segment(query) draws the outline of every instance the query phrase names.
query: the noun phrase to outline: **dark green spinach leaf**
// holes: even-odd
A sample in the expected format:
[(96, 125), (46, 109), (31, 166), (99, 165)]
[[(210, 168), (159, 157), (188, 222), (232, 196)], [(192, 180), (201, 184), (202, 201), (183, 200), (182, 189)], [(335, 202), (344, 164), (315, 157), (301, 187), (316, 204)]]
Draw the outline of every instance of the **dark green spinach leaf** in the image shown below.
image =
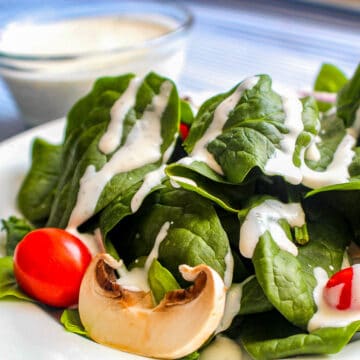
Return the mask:
[(0, 298), (15, 298), (32, 302), (36, 301), (31, 298), (22, 291), (18, 286), (14, 275), (13, 268), (13, 259), (10, 255), (6, 257), (0, 258)]
[[(332, 64), (327, 63), (323, 63), (317, 76), (315, 81), (314, 88), (315, 91), (334, 93), (337, 93), (346, 83), (348, 79), (346, 75), (336, 66)], [(320, 111), (324, 112), (330, 109), (333, 105), (325, 102), (317, 101), (318, 106)]]
[(22, 184), (17, 197), (18, 205), (21, 212), (28, 220), (37, 225), (43, 225), (47, 220), (49, 216), (61, 170), (60, 166), (62, 145), (53, 145), (41, 139), (35, 139), (32, 146), (32, 162), (31, 167)]
[(13, 256), (14, 251), (17, 244), (22, 240), (25, 235), (35, 228), (26, 221), (26, 220), (18, 218), (12, 215), (8, 220), (1, 220), (3, 225), (3, 229), (5, 229), (6, 233), (6, 254), (9, 256)]
[(241, 340), (246, 350), (248, 351), (252, 358), (261, 360), (270, 359), (278, 359), (297, 355), (314, 354), (331, 354), (339, 352), (350, 340), (360, 326), (360, 321), (354, 322), (345, 327), (333, 328), (322, 328), (310, 333), (305, 332), (291, 324), (277, 312), (273, 311), (265, 314), (258, 314), (247, 316), (242, 324)]

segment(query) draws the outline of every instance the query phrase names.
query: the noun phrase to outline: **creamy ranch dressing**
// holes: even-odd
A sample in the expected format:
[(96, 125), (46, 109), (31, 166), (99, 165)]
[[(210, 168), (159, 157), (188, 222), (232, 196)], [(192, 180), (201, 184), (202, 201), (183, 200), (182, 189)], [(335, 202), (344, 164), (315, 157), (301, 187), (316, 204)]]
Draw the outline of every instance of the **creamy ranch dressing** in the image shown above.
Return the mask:
[[(182, 28), (182, 14), (179, 18), (166, 6), (157, 14), (150, 14), (140, 7), (136, 12), (128, 15), (114, 14), (90, 16), (64, 21), (54, 21), (41, 24), (23, 20), (8, 25), (0, 34), (0, 50), (10, 55), (55, 56), (66, 56), (70, 58), (54, 61), (1, 59), (25, 71), (18, 71), (11, 68), (2, 68), (1, 73), (11, 92), (27, 124), (35, 125), (64, 116), (74, 103), (74, 99), (79, 99), (90, 91), (96, 79), (105, 76), (115, 76), (126, 73), (135, 73), (139, 76), (144, 76), (152, 70), (174, 80), (178, 79), (185, 61), (187, 34), (187, 26)], [(151, 39), (156, 39), (156, 46), (151, 44)], [(176, 33), (176, 37), (167, 35)]]
[[(277, 175), (283, 176), (288, 182), (295, 185), (301, 183), (313, 189), (328, 185), (339, 183), (347, 182), (349, 178), (348, 167), (351, 163), (354, 153), (352, 149), (356, 142), (354, 135), (358, 136), (360, 129), (360, 107), (356, 113), (356, 118), (353, 126), (343, 138), (334, 154), (333, 159), (325, 171), (315, 171), (309, 168), (305, 163), (305, 159), (316, 161), (320, 161), (320, 154), (317, 144), (321, 139), (317, 136), (313, 136), (309, 145), (301, 150), (300, 154), (301, 166), (297, 167), (293, 162), (293, 156), (297, 139), (304, 129), (302, 118), (303, 107), (301, 101), (294, 95), (282, 96), (283, 110), (285, 114), (285, 118), (284, 125), (288, 128), (289, 132), (285, 134), (280, 142), (280, 148), (276, 149), (265, 165), (264, 170), (265, 174), (272, 176)], [(219, 174), (223, 174), (221, 167), (217, 163), (212, 155), (207, 150), (207, 144), (221, 134), (222, 129), (228, 118), (229, 113), (233, 110), (240, 99), (244, 91), (251, 88), (256, 85), (258, 78), (255, 77), (247, 79), (238, 87), (234, 93), (220, 103), (215, 110), (213, 119), (210, 125), (201, 138), (196, 144), (190, 156), (180, 160), (178, 164), (189, 165), (195, 161), (202, 161)]]
[[(313, 297), (317, 307), (317, 311), (310, 320), (308, 324), (308, 331), (310, 332), (322, 327), (344, 327), (355, 321), (360, 320), (360, 310), (356, 310), (355, 307), (360, 305), (352, 303), (353, 307), (347, 310), (339, 310), (327, 304), (323, 296), (323, 291), (328, 280), (328, 274), (322, 267), (316, 267), (314, 270), (314, 275), (317, 281), (317, 284), (313, 292)], [(352, 291), (356, 292), (360, 292), (359, 286), (353, 286), (360, 283), (360, 266), (354, 272)], [(335, 287), (332, 293), (333, 298), (334, 297), (338, 296), (342, 288), (342, 285)], [(336, 302), (335, 298), (332, 302)]]
[(172, 187), (174, 188), (178, 188), (182, 187), (178, 184), (180, 183), (187, 184), (193, 187), (197, 187), (197, 183), (194, 180), (190, 179), (184, 177), (171, 175), (170, 178), (170, 182)]
[(154, 187), (160, 185), (162, 181), (166, 176), (164, 171), (165, 167), (165, 163), (159, 168), (150, 172), (145, 175), (144, 180), (141, 186), (138, 190), (133, 197), (131, 201), (131, 211), (134, 213), (139, 209), (145, 198), (150, 192)]
[(124, 92), (114, 104), (110, 111), (110, 121), (108, 127), (106, 131), (101, 138), (99, 142), (99, 150), (106, 154), (113, 153), (120, 144), (122, 136), (123, 128), (123, 123), (127, 114), (131, 108), (135, 107), (136, 99), (136, 95), (139, 88), (143, 80), (137, 77), (131, 80), (127, 88)]
[(240, 345), (233, 340), (229, 338), (222, 336), (218, 335), (213, 342), (204, 349), (200, 354), (200, 360), (242, 360), (242, 351)]
[(146, 260), (144, 267), (135, 267), (129, 271), (122, 265), (118, 270), (120, 277), (116, 282), (129, 290), (136, 291), (151, 291), (148, 282), (148, 272), (152, 262), (158, 258), (158, 254), (160, 245), (162, 241), (167, 237), (168, 231), (170, 227), (170, 222), (165, 222), (162, 226), (155, 240), (153, 247)]
[(352, 135), (346, 134), (338, 146), (331, 162), (327, 167), (325, 171), (315, 171), (309, 168), (303, 160), (301, 167), (301, 172), (303, 177), (302, 184), (310, 188), (315, 189), (324, 186), (347, 182), (350, 176), (349, 175), (348, 168), (355, 154), (353, 150), (352, 150), (356, 143), (356, 139)]
[(72, 211), (67, 228), (71, 229), (75, 229), (94, 214), (97, 202), (105, 186), (114, 175), (135, 169), (150, 163), (158, 161), (161, 157), (160, 147), (162, 143), (161, 130), (161, 117), (167, 105), (169, 97), (173, 87), (170, 82), (166, 81), (161, 85), (159, 94), (154, 96), (151, 104), (144, 112), (142, 118), (137, 120), (129, 133), (125, 143), (98, 172), (93, 165), (89, 165), (81, 179), (76, 203)]
[[(313, 137), (311, 142), (307, 148), (303, 148), (300, 155), (301, 163), (301, 167), (296, 167), (293, 162), (293, 155), (297, 138), (303, 130), (302, 115), (302, 102), (295, 97), (283, 97), (283, 108), (286, 116), (284, 125), (289, 129), (289, 133), (284, 136), (280, 143), (280, 149), (276, 149), (266, 164), (264, 170), (267, 175), (278, 175), (283, 176), (290, 184), (301, 184), (314, 189), (324, 186), (347, 182), (349, 178), (348, 168), (351, 163), (354, 153), (352, 149), (356, 142), (355, 132), (357, 135), (360, 128), (360, 120), (354, 122), (354, 126), (350, 128), (336, 149), (333, 159), (325, 171), (315, 171), (309, 168), (305, 162), (305, 158), (316, 161), (320, 159), (320, 153), (316, 145), (319, 141), (319, 137)], [(360, 115), (360, 111), (357, 111), (356, 119)]]
[(135, 46), (142, 43), (146, 40), (160, 36), (169, 32), (173, 27), (168, 23), (155, 22), (148, 18), (137, 16), (138, 17), (113, 16), (111, 17), (91, 17), (79, 19), (75, 19), (50, 23), (36, 24), (29, 21), (9, 24), (2, 33), (0, 39), (0, 50), (6, 52), (14, 54), (33, 55), (49, 55), (60, 54), (65, 55), (87, 53), (95, 51), (104, 51), (122, 47)]
[(66, 231), (70, 233), (82, 241), (87, 247), (92, 255), (94, 256), (100, 252), (102, 252), (102, 246), (100, 245), (98, 240), (95, 235), (87, 233), (81, 233), (75, 228), (67, 228)]
[(185, 166), (189, 166), (195, 161), (192, 157), (188, 156), (187, 156), (183, 158), (182, 158), (177, 161), (177, 164), (180, 164)]
[(229, 328), (235, 316), (237, 316), (240, 310), (241, 306), (241, 300), (243, 287), (242, 284), (233, 284), (227, 291), (226, 296), (226, 300), (224, 312), (223, 316), (219, 325), (215, 332), (217, 334), (222, 332)]
[(314, 138), (314, 142), (313, 140), (308, 147), (305, 152), (305, 159), (315, 161), (319, 161), (321, 157), (320, 151), (319, 150), (316, 144), (322, 140), (317, 136)]
[(281, 249), (287, 251), (295, 256), (298, 254), (298, 250), (296, 246), (287, 236), (285, 232), (278, 222), (281, 219), (285, 219), (291, 227), (297, 226), (300, 227), (305, 224), (305, 215), (300, 204), (296, 203), (289, 204), (285, 204), (273, 199), (267, 199), (259, 205), (251, 209), (247, 215), (240, 229), (240, 236), (239, 245), (240, 253), (245, 257), (252, 258), (259, 239), (266, 231), (269, 231), (273, 239)]
[(289, 134), (284, 134), (282, 139), (280, 142), (280, 149), (276, 149), (265, 165), (265, 173), (268, 175), (279, 175), (284, 176), (287, 181), (292, 184), (300, 184), (302, 176), (299, 168), (294, 165), (293, 160), (293, 155), (297, 138), (303, 130), (302, 113), (303, 107), (301, 101), (295, 96), (288, 97), (282, 96), (283, 110), (285, 114), (285, 119), (284, 124), (289, 130)]
[(233, 93), (219, 104), (215, 110), (212, 121), (210, 125), (202, 136), (195, 145), (191, 155), (193, 160), (203, 161), (216, 172), (223, 175), (222, 169), (215, 160), (212, 154), (208, 152), (207, 145), (218, 136), (220, 135), (230, 113), (236, 106), (245, 91), (254, 87), (257, 83), (259, 79), (258, 77), (252, 77), (243, 81)]
[(231, 249), (230, 244), (229, 245), (228, 250), (226, 255), (225, 256), (224, 261), (225, 259), (225, 264), (224, 283), (227, 288), (229, 288), (230, 287), (232, 283), (234, 266), (234, 261)]
[(215, 332), (217, 334), (222, 332), (229, 328), (234, 318), (239, 314), (241, 307), (241, 302), (243, 291), (243, 287), (255, 276), (251, 276), (241, 283), (232, 284), (230, 288), (227, 291), (226, 296), (226, 300), (224, 312), (222, 319), (218, 327)]

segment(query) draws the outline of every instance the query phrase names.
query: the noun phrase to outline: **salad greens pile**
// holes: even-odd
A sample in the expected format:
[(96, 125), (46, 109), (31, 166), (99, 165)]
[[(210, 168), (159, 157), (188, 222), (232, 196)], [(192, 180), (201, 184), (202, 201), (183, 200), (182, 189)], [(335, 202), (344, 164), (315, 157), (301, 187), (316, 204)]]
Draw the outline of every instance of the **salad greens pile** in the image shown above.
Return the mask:
[[(148, 281), (155, 301), (159, 302), (167, 291), (188, 286), (178, 272), (179, 264), (197, 265), (205, 262), (222, 276), (230, 294), (238, 294), (231, 310), (235, 311), (228, 324), (219, 330), (228, 336), (239, 341), (253, 359), (272, 359), (303, 354), (326, 354), (338, 352), (349, 342), (360, 325), (360, 313), (345, 326), (324, 322), (315, 326), (313, 320), (320, 304), (314, 293), (319, 281), (314, 270), (321, 267), (329, 278), (348, 264), (347, 247), (353, 242), (360, 244), (360, 149), (357, 145), (360, 128), (360, 65), (350, 80), (333, 65), (324, 64), (315, 83), (314, 95), (299, 100), (277, 93), (268, 75), (260, 75), (245, 80), (227, 92), (208, 99), (193, 113), (187, 101), (180, 98), (173, 83), (160, 119), (161, 143), (159, 157), (144, 163), (132, 159), (152, 151), (142, 135), (131, 140), (138, 152), (126, 154), (122, 171), (109, 178), (101, 192), (91, 216), (86, 217), (78, 228), (81, 233), (92, 233), (99, 228), (107, 251), (117, 259), (121, 258), (129, 268), (143, 265), (163, 224), (169, 221), (170, 227), (148, 272)], [(121, 137), (115, 149), (109, 152), (100, 151), (99, 144), (111, 121), (111, 110), (117, 100), (126, 92), (135, 76), (131, 74), (97, 80), (91, 92), (75, 104), (68, 114), (64, 140), (61, 145), (50, 144), (40, 139), (34, 140), (31, 167), (18, 194), (18, 206), (29, 223), (13, 217), (3, 222), (8, 235), (8, 257), (0, 260), (0, 297), (13, 296), (24, 297), (11, 276), (11, 256), (16, 243), (34, 227), (48, 226), (66, 228), (76, 203), (82, 178), (91, 165), (98, 172), (127, 144), (132, 132), (168, 80), (151, 72), (142, 81), (123, 121)], [(76, 310), (65, 310), (61, 320), (69, 331), (86, 335)], [(336, 104), (317, 101), (318, 92), (337, 93)], [(179, 136), (179, 121), (190, 126), (189, 136), (183, 141)], [(136, 206), (134, 199), (145, 187), (146, 193)], [(291, 218), (291, 211), (296, 211), (302, 220)], [(188, 356), (194, 360), (200, 356), (197, 352)]]

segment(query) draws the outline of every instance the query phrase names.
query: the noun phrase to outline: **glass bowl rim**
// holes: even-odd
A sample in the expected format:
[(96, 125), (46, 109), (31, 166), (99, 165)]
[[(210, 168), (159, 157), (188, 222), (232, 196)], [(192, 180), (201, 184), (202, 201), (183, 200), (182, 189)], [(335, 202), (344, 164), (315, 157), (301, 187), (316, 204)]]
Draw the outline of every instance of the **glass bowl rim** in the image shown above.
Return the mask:
[[(59, 54), (43, 55), (33, 55), (10, 52), (0, 50), (0, 67), (1, 65), (1, 60), (10, 60), (33, 61), (31, 62), (42, 61), (50, 62), (53, 61), (62, 61), (77, 60), (91, 57), (122, 54), (168, 43), (189, 31), (194, 22), (194, 17), (191, 11), (185, 6), (177, 2), (160, 0), (127, 0), (119, 2), (111, 2), (101, 1), (101, 6), (106, 8), (110, 6), (109, 11), (113, 6), (113, 10), (120, 6), (146, 4), (147, 6), (153, 4), (164, 6), (171, 10), (176, 11), (176, 15), (180, 15), (183, 19), (179, 20), (175, 20), (176, 26), (169, 31), (159, 36), (144, 41), (136, 45), (115, 47), (110, 49), (102, 50), (96, 50), (78, 53), (71, 53), (64, 55)], [(36, 10), (30, 13), (25, 12), (10, 19), (12, 20), (0, 26), (0, 31), (10, 23), (21, 20), (23, 14), (35, 16), (43, 20), (47, 20), (43, 16), (47, 14), (46, 10)], [(109, 17), (117, 15), (109, 13), (97, 15), (90, 12), (74, 16), (73, 19), (79, 19), (92, 16), (96, 17)], [(65, 6), (64, 10), (59, 12), (59, 15), (63, 15), (74, 9), (80, 9), (79, 5), (76, 6), (71, 4)], [(162, 15), (163, 17), (175, 18), (171, 16), (156, 9), (152, 14)], [(83, 10), (86, 12), (95, 9), (93, 8), (84, 6)], [(139, 9), (139, 15), (149, 15)], [(57, 21), (56, 17), (53, 17), (49, 23)], [(135, 15), (135, 13), (124, 13), (125, 16), (131, 14)]]

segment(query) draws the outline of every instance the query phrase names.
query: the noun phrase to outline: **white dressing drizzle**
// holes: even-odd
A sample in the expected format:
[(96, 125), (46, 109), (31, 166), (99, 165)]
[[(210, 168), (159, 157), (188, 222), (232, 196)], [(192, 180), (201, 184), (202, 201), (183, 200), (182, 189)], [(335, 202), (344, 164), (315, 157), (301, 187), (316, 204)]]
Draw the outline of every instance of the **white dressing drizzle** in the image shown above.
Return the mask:
[(187, 184), (193, 187), (197, 187), (197, 183), (193, 180), (188, 178), (177, 176), (170, 175), (170, 182), (172, 187), (174, 188), (178, 188), (182, 187), (178, 184), (181, 183)]
[(255, 276), (251, 276), (241, 283), (232, 284), (230, 288), (227, 291), (226, 296), (226, 300), (224, 312), (222, 319), (218, 327), (214, 333), (217, 334), (224, 331), (229, 328), (234, 318), (239, 314), (241, 307), (241, 302), (243, 291), (243, 287)]
[(154, 187), (160, 185), (162, 181), (166, 176), (164, 170), (165, 166), (164, 164), (156, 170), (150, 172), (145, 175), (144, 180), (141, 186), (137, 191), (133, 197), (131, 201), (131, 211), (134, 213), (139, 209), (145, 198), (150, 192)]
[(120, 145), (123, 129), (123, 123), (127, 114), (130, 109), (134, 107), (136, 100), (136, 96), (138, 89), (142, 83), (142, 79), (136, 77), (131, 80), (127, 88), (124, 92), (114, 104), (110, 110), (110, 114), (111, 118), (106, 131), (101, 138), (99, 142), (99, 149), (105, 154), (109, 154), (113, 152)]
[(271, 199), (267, 199), (259, 205), (251, 209), (247, 215), (240, 229), (240, 238), (239, 245), (240, 253), (245, 257), (252, 258), (255, 249), (260, 237), (267, 231), (269, 231), (273, 239), (281, 249), (287, 251), (295, 256), (298, 254), (298, 250), (296, 246), (287, 236), (285, 232), (278, 222), (281, 219), (285, 219), (291, 227), (296, 226), (300, 227), (305, 224), (305, 215), (300, 204), (297, 203), (285, 204), (279, 201)]
[(303, 160), (301, 167), (301, 172), (303, 177), (302, 184), (310, 188), (315, 189), (324, 186), (348, 182), (349, 176), (348, 168), (352, 161), (352, 159), (355, 153), (352, 149), (356, 143), (356, 139), (352, 135), (346, 134), (338, 146), (331, 162), (327, 167), (325, 171), (315, 171), (309, 168)]
[(173, 142), (172, 143), (165, 151), (163, 155), (162, 163), (164, 164), (167, 163), (173, 153), (175, 148), (178, 135), (179, 134), (175, 133)]
[(203, 350), (201, 351), (200, 356), (200, 360), (242, 360), (242, 350), (239, 344), (233, 340), (224, 336), (217, 335), (213, 342), (209, 345)]
[(130, 270), (126, 270), (125, 266), (121, 266), (118, 270), (120, 277), (116, 282), (128, 290), (137, 291), (151, 291), (148, 282), (148, 272), (153, 260), (157, 259), (158, 257), (159, 248), (161, 243), (166, 237), (170, 226), (170, 222), (165, 222), (162, 226), (155, 240), (153, 247), (148, 256), (145, 263), (144, 267), (135, 267)]
[(67, 228), (66, 231), (70, 233), (82, 241), (87, 247), (92, 255), (94, 256), (103, 250), (96, 238), (95, 235), (87, 233), (81, 233), (75, 228)]
[(228, 250), (226, 255), (225, 256), (224, 261), (225, 259), (225, 264), (224, 283), (227, 288), (229, 288), (230, 287), (232, 283), (234, 266), (234, 261), (231, 249), (230, 244), (229, 245)]
[(314, 171), (306, 165), (305, 159), (317, 161), (320, 160), (320, 153), (316, 144), (320, 139), (314, 136), (307, 148), (302, 149), (300, 155), (301, 163), (301, 167), (296, 167), (293, 162), (293, 155), (297, 138), (303, 130), (302, 116), (302, 102), (295, 97), (283, 97), (283, 107), (286, 117), (284, 124), (289, 130), (289, 133), (284, 135), (280, 143), (280, 149), (276, 149), (267, 162), (264, 170), (267, 175), (279, 175), (284, 177), (289, 183), (296, 184), (302, 184), (310, 188), (315, 189), (324, 186), (348, 182), (349, 176), (348, 168), (354, 156), (354, 152), (352, 149), (356, 143), (356, 139), (359, 135), (360, 129), (360, 110), (358, 109), (356, 113), (356, 117), (352, 127), (347, 129), (347, 133), (342, 140), (335, 151), (333, 159), (327, 167), (325, 171)]
[(144, 291), (146, 292), (151, 290), (149, 286), (147, 277), (147, 273), (144, 268), (140, 267), (135, 267), (129, 271), (124, 266), (119, 267), (117, 270), (120, 277), (116, 282), (128, 290), (133, 291)]
[[(323, 291), (328, 280), (328, 274), (322, 267), (316, 267), (314, 270), (314, 275), (317, 281), (317, 284), (313, 292), (313, 297), (317, 307), (317, 311), (310, 320), (308, 324), (308, 331), (310, 332), (319, 328), (330, 327), (344, 327), (355, 321), (360, 320), (360, 310), (356, 310), (353, 306), (346, 310), (339, 310), (327, 304), (323, 296)], [(352, 292), (357, 291), (355, 284), (359, 284), (360, 278), (359, 269), (354, 270), (354, 276), (352, 282)], [(338, 296), (342, 286), (336, 286), (332, 294), (334, 297)]]
[(175, 163), (180, 164), (186, 166), (190, 166), (195, 160), (195, 159), (189, 156), (187, 156), (185, 157), (180, 159)]
[[(171, 23), (171, 17), (161, 17), (141, 15), (141, 8), (138, 14), (133, 13), (128, 15), (115, 13), (107, 15), (87, 16), (62, 19), (40, 22), (30, 17), (19, 21), (10, 22), (7, 26), (3, 27), (0, 42), (0, 50), (12, 54), (22, 54), (30, 56), (38, 55), (42, 56), (65, 55), (96, 53), (102, 53), (121, 48), (136, 47), (143, 44), (146, 40), (159, 37), (171, 31), (175, 25)], [(114, 68), (118, 65), (116, 59), (111, 63)]]
[(231, 95), (223, 100), (217, 107), (214, 112), (213, 118), (211, 123), (201, 138), (197, 141), (191, 154), (192, 160), (202, 161), (206, 163), (209, 167), (219, 174), (223, 174), (222, 170), (218, 163), (215, 160), (212, 154), (208, 152), (207, 145), (219, 135), (221, 134), (223, 127), (228, 119), (230, 112), (234, 109), (241, 98), (245, 90), (253, 88), (257, 83), (259, 79), (258, 77), (251, 77), (244, 80)]
[(308, 160), (314, 161), (318, 161), (321, 159), (321, 155), (319, 150), (316, 144), (322, 140), (317, 136), (313, 140), (308, 147), (305, 152), (305, 158)]
[(219, 325), (215, 332), (217, 334), (222, 332), (229, 328), (235, 316), (239, 313), (241, 306), (241, 300), (243, 287), (242, 284), (233, 284), (227, 291), (226, 296), (226, 300), (224, 312), (223, 316)]
[[(190, 156), (187, 156), (180, 159), (175, 163), (181, 165), (182, 165), (186, 167), (191, 165), (195, 160), (194, 158)], [(172, 186), (175, 188), (181, 187), (177, 184), (176, 185), (176, 181), (172, 181)], [(170, 179), (175, 177), (173, 176), (171, 176)]]
[(158, 161), (161, 157), (160, 147), (162, 143), (161, 130), (161, 117), (167, 105), (173, 85), (166, 80), (161, 86), (159, 94), (154, 96), (151, 104), (144, 112), (142, 118), (136, 121), (127, 138), (125, 143), (98, 172), (93, 165), (89, 165), (81, 179), (76, 203), (71, 214), (67, 228), (75, 229), (81, 224), (93, 215), (98, 200), (105, 186), (114, 175), (135, 169), (150, 163)]
[(303, 130), (302, 113), (303, 107), (301, 102), (296, 96), (286, 97), (282, 97), (283, 106), (283, 110), (285, 114), (285, 118), (284, 125), (290, 132), (284, 135), (280, 142), (280, 149), (276, 149), (265, 165), (265, 173), (268, 175), (279, 175), (284, 177), (290, 184), (300, 184), (302, 177), (300, 169), (293, 164), (293, 157), (296, 141), (298, 137)]

